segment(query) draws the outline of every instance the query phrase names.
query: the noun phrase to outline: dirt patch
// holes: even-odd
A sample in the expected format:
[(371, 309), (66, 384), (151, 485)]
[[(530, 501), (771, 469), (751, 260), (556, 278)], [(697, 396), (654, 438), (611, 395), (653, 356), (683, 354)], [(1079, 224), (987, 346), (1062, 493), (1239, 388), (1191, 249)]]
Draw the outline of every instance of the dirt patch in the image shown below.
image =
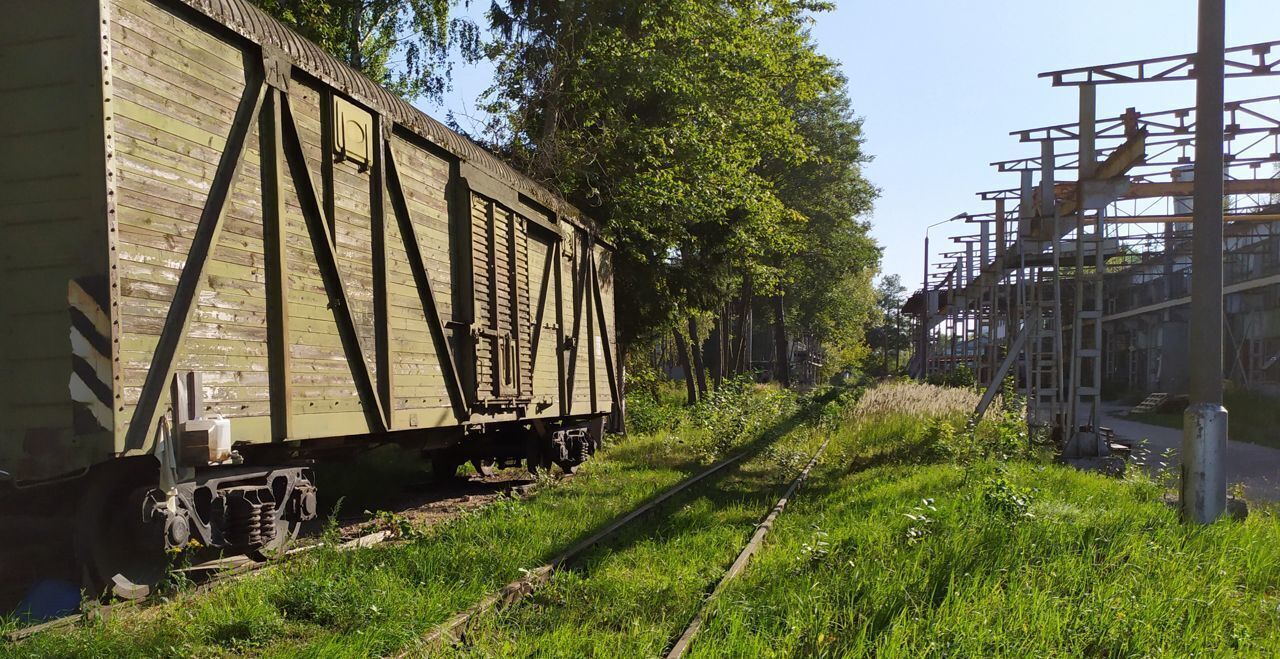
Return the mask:
[(410, 486), (381, 502), (377, 510), (366, 510), (357, 515), (343, 516), (338, 519), (343, 539), (350, 539), (378, 530), (378, 525), (371, 517), (379, 510), (387, 511), (402, 517), (417, 527), (427, 528), (456, 517), (465, 512), (478, 509), (506, 494), (525, 496), (533, 490), (537, 480), (523, 468), (502, 469), (489, 476), (471, 475), (469, 479), (448, 483), (432, 482)]

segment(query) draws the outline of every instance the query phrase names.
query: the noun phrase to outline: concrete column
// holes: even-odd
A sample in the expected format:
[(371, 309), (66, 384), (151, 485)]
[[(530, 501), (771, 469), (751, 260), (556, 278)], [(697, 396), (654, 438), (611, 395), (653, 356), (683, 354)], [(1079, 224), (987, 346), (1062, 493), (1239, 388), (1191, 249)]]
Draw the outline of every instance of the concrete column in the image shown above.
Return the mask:
[(1040, 214), (1044, 217), (1050, 217), (1054, 215), (1055, 203), (1054, 187), (1056, 170), (1055, 145), (1053, 140), (1046, 139), (1041, 141), (1041, 183)]
[(1184, 415), (1184, 435), (1182, 453), (1182, 513), (1185, 521), (1203, 524), (1213, 522), (1224, 512), (1226, 504), (1225, 452), (1227, 437), (1227, 412), (1223, 405), (1222, 369), (1223, 357), (1223, 235), (1222, 206), (1224, 190), (1224, 111), (1225, 0), (1199, 0), (1199, 32), (1196, 62), (1197, 96), (1190, 343), (1190, 405)]
[(997, 258), (1001, 257), (1005, 252), (1007, 241), (1007, 227), (1005, 213), (1005, 199), (996, 199), (995, 220), (995, 254)]

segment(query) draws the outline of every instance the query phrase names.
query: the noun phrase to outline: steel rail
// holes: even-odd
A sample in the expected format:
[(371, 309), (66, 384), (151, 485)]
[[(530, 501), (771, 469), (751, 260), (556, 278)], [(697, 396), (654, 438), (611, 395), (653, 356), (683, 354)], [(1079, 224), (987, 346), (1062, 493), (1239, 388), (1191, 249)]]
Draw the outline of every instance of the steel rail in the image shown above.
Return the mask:
[(680, 659), (688, 649), (692, 641), (703, 625), (708, 605), (721, 593), (728, 583), (744, 571), (753, 555), (758, 551), (777, 518), (781, 515), (798, 489), (807, 479), (831, 440), (829, 435), (814, 454), (807, 466), (791, 483), (783, 495), (757, 526), (751, 538), (741, 551), (735, 560), (703, 602), (697, 613), (667, 654), (667, 659)]
[(604, 528), (565, 550), (540, 567), (526, 572), (523, 577), (510, 583), (439, 625), (418, 639), (416, 643), (395, 655), (399, 659), (415, 656), (428, 656), (432, 647), (443, 640), (458, 641), (461, 632), (477, 616), (493, 610), (499, 610), (517, 602), (540, 586), (548, 582), (557, 570), (574, 561), (579, 556), (619, 531), (635, 520), (649, 513), (685, 490), (751, 455), (757, 453), (752, 447), (715, 464), (707, 469), (682, 481), (629, 513), (617, 518)]

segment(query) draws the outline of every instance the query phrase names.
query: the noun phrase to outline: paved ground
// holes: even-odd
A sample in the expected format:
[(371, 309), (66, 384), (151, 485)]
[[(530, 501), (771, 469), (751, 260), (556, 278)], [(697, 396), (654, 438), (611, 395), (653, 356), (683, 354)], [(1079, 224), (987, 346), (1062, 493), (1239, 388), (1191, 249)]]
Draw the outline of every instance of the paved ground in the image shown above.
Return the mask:
[[(1227, 454), (1227, 474), (1229, 483), (1243, 482), (1247, 498), (1257, 500), (1280, 501), (1280, 450), (1243, 442), (1228, 441)], [(1119, 437), (1135, 441), (1146, 440), (1154, 458), (1170, 447), (1176, 452), (1180, 447), (1182, 442), (1182, 430), (1126, 420), (1123, 415), (1125, 408), (1104, 409), (1102, 426), (1113, 428)], [(1147, 459), (1148, 469), (1157, 469), (1157, 459)]]

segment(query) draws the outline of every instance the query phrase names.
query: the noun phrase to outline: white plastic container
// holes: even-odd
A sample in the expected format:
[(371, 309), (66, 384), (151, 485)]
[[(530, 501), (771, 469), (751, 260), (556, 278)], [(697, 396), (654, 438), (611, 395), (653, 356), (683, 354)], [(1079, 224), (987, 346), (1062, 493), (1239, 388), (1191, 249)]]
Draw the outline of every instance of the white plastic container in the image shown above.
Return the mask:
[(219, 416), (212, 421), (214, 425), (211, 434), (209, 449), (211, 463), (220, 463), (229, 460), (231, 456), (231, 420)]

